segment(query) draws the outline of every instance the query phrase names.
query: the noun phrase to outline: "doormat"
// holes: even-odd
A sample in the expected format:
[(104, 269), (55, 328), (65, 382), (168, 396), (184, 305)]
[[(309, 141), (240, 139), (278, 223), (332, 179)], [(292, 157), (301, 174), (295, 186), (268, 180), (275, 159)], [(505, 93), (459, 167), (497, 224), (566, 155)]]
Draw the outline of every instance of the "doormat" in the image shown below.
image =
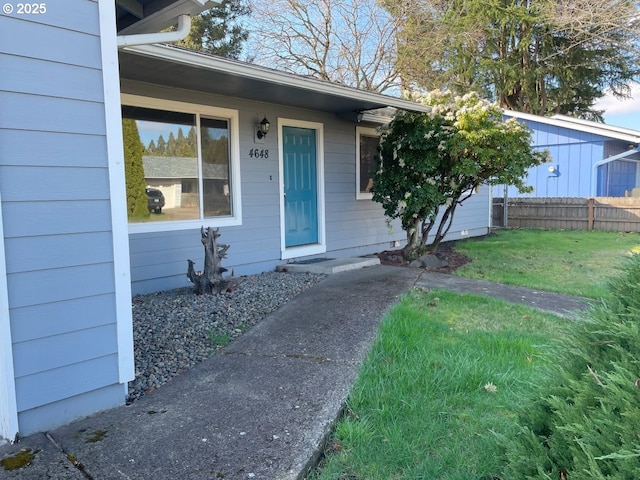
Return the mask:
[(334, 260), (334, 258), (320, 257), (322, 258), (316, 258), (291, 262), (293, 264), (299, 264), (304, 265), (309, 264), (318, 263), (326, 261)]

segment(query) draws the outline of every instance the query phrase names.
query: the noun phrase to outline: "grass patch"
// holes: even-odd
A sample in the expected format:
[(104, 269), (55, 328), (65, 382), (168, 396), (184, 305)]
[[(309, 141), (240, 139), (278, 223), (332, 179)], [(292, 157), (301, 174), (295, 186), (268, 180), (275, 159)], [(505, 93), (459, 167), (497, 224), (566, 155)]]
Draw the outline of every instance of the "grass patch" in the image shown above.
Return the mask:
[(553, 352), (560, 341), (560, 327), (566, 320), (481, 296), (413, 290), (384, 318), (378, 337), (347, 402), (347, 414), (337, 423), (328, 454), (319, 471), (310, 477), (321, 480), (460, 479), (478, 479), (498, 477), (502, 452), (495, 438), (495, 434), (507, 435), (515, 429), (516, 413), (524, 398), (530, 396), (553, 363)]
[(225, 332), (221, 333), (214, 330), (210, 335), (210, 341), (212, 346), (217, 347), (223, 347), (227, 345), (231, 342), (231, 338), (229, 334)]
[(640, 252), (640, 234), (632, 233), (543, 230), (500, 230), (481, 240), (470, 240), (457, 243), (455, 249), (470, 258), (472, 262), (455, 271), (456, 275), (472, 278), (479, 278), (507, 284), (523, 286), (591, 298), (599, 298), (607, 295), (606, 283), (608, 278), (616, 274), (625, 257), (634, 252)]

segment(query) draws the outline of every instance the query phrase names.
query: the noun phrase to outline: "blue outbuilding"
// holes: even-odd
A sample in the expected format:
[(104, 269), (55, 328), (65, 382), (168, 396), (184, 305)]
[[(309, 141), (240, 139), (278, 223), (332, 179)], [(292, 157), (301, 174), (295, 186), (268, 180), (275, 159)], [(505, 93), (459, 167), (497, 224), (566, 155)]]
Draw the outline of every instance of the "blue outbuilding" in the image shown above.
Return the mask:
[[(533, 192), (521, 195), (513, 186), (508, 189), (508, 197), (621, 197), (633, 195), (637, 192), (632, 189), (640, 187), (640, 131), (593, 122), (562, 115), (546, 117), (512, 111), (504, 111), (505, 118), (514, 118), (526, 124), (532, 131), (532, 144), (536, 149), (547, 150), (550, 154), (548, 163), (532, 168), (528, 172), (526, 183), (534, 188)], [(496, 198), (504, 195), (504, 186), (496, 186), (493, 193)]]

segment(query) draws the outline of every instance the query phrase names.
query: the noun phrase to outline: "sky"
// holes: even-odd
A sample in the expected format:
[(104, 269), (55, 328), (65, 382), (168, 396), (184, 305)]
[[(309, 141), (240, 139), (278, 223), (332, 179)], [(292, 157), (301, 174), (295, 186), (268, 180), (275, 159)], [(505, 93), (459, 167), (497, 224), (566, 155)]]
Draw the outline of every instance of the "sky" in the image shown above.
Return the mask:
[(605, 111), (604, 115), (605, 123), (612, 125), (638, 130), (640, 130), (640, 84), (632, 84), (632, 98), (625, 100), (617, 100), (611, 95), (607, 95), (596, 104), (596, 109)]

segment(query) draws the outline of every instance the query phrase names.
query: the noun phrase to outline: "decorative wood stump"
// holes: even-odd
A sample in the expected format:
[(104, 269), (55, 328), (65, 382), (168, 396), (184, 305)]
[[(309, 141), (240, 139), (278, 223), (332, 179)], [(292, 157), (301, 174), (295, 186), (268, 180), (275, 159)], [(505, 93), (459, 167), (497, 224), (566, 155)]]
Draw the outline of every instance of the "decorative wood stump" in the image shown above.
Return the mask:
[(188, 266), (187, 277), (195, 286), (195, 294), (210, 294), (214, 292), (218, 293), (224, 290), (231, 290), (238, 286), (240, 282), (236, 279), (224, 279), (221, 274), (228, 270), (221, 266), (221, 259), (226, 258), (226, 253), (230, 246), (225, 244), (218, 243), (217, 240), (220, 236), (219, 229), (213, 230), (210, 226), (206, 230), (201, 226), (201, 241), (204, 247), (205, 252), (204, 265), (204, 270), (200, 271), (195, 271), (194, 266), (195, 262), (188, 260)]

